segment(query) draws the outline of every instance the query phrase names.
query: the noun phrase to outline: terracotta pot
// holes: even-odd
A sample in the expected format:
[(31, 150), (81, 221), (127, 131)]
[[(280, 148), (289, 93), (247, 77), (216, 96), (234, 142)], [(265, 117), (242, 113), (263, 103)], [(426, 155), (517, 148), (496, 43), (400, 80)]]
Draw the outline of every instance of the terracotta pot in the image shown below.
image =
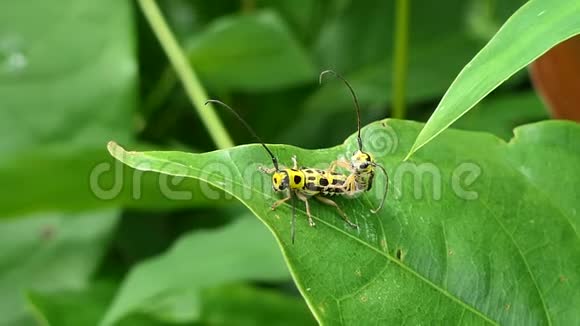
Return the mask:
[(533, 62), (530, 67), (530, 73), (532, 81), (536, 90), (540, 95), (554, 118), (580, 121), (580, 35), (568, 40), (558, 45)]

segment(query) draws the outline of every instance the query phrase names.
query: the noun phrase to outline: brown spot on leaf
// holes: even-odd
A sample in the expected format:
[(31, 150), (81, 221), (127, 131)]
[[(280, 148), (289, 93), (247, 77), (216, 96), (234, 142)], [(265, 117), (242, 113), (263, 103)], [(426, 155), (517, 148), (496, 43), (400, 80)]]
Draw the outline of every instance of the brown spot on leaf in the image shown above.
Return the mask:
[(404, 257), (404, 254), (401, 248), (397, 248), (395, 254), (396, 258), (401, 261), (403, 261)]
[(385, 239), (381, 239), (380, 242), (381, 247), (385, 252), (387, 249), (387, 243)]
[(53, 226), (51, 225), (45, 225), (41, 230), (40, 234), (40, 238), (44, 241), (48, 241), (53, 239), (55, 235), (56, 232)]

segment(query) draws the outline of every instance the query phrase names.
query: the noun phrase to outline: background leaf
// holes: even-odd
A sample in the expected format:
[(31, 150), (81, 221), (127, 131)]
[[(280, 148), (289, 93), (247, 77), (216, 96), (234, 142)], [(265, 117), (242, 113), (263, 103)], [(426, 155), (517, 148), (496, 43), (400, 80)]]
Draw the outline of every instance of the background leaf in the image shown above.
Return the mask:
[[(580, 295), (577, 291), (580, 267), (580, 243), (577, 229), (578, 221), (575, 181), (564, 189), (571, 194), (560, 197), (557, 192), (543, 191), (555, 185), (554, 179), (545, 177), (557, 164), (562, 171), (569, 172), (578, 165), (580, 158), (576, 140), (580, 135), (579, 125), (554, 121), (519, 128), (513, 141), (506, 143), (485, 134), (451, 131), (445, 133), (429, 147), (414, 156), (412, 162), (401, 162), (422, 124), (389, 120), (367, 126), (363, 134), (368, 150), (375, 154), (378, 161), (388, 167), (392, 180), (388, 206), (377, 215), (370, 214), (369, 209), (377, 205), (384, 182), (380, 177), (373, 191), (355, 200), (338, 200), (346, 213), (360, 226), (359, 230), (349, 228), (330, 207), (313, 206), (312, 213), (318, 224), (316, 229), (307, 227), (301, 205), (299, 211), (297, 244), (290, 244), (289, 230), (290, 208), (286, 206), (270, 213), (269, 204), (275, 199), (268, 187), (268, 178), (255, 172), (255, 162), (267, 162), (266, 155), (259, 146), (247, 146), (197, 155), (177, 152), (127, 152), (113, 143), (108, 146), (111, 154), (131, 167), (149, 163), (148, 170), (190, 176), (221, 187), (243, 202), (266, 224), (279, 241), (299, 288), (319, 322), (356, 323), (360, 321), (395, 323), (436, 319), (442, 323), (545, 323), (564, 324), (573, 323), (580, 307)], [(303, 166), (317, 166), (354, 150), (355, 144), (352, 136), (344, 145), (324, 150), (309, 151), (287, 146), (271, 146), (284, 163), (295, 153)], [(533, 156), (526, 154), (532, 146), (536, 151)]]
[(31, 322), (31, 318), (27, 312), (25, 302), (25, 291), (33, 290), (47, 292), (65, 290), (79, 290), (87, 285), (106, 249), (105, 245), (118, 219), (118, 210), (100, 211), (74, 216), (59, 213), (30, 216), (16, 220), (4, 220), (0, 222), (0, 245), (3, 249), (0, 253), (0, 324), (26, 324)]
[[(165, 209), (199, 206), (204, 207), (224, 204), (215, 197), (199, 197), (194, 195), (202, 191), (198, 181), (179, 178), (167, 178), (145, 173), (140, 173), (122, 166), (110, 158), (100, 157), (107, 152), (103, 150), (95, 150), (90, 153), (83, 151), (86, 156), (71, 160), (71, 154), (42, 150), (29, 153), (24, 153), (3, 166), (0, 170), (0, 177), (7, 184), (11, 185), (11, 191), (4, 194), (0, 199), (0, 203), (3, 209), (0, 213), (0, 217), (13, 217), (19, 214), (24, 214), (31, 210), (52, 210), (65, 209), (69, 211), (82, 212), (88, 209), (96, 209), (105, 207), (112, 208), (124, 205), (130, 208), (157, 211)], [(30, 173), (33, 169), (39, 178), (32, 179)], [(59, 182), (51, 184), (57, 176), (61, 177)], [(38, 184), (52, 185), (49, 187), (37, 187)], [(20, 196), (24, 192), (27, 196)]]
[(540, 121), (549, 117), (542, 102), (535, 93), (531, 92), (522, 93), (500, 96), (494, 98), (489, 100), (484, 100), (477, 105), (475, 109), (470, 111), (461, 119), (456, 122), (455, 127), (460, 129), (478, 131), (484, 131), (493, 134), (508, 142), (513, 136), (513, 129), (520, 125)]
[[(200, 312), (199, 321), (194, 324), (203, 325), (227, 325), (233, 323), (237, 325), (255, 325), (259, 324), (280, 325), (294, 325), (298, 322), (302, 325), (314, 325), (314, 319), (304, 302), (297, 297), (282, 294), (274, 290), (245, 285), (236, 284), (203, 290), (198, 296), (200, 303)], [(28, 295), (29, 303), (33, 305), (39, 318), (49, 325), (73, 326), (78, 325), (96, 325), (105, 312), (108, 304), (114, 296), (116, 288), (112, 282), (97, 282), (89, 288), (82, 291), (63, 291), (51, 294), (34, 292)], [(116, 324), (121, 326), (130, 325), (157, 325), (162, 324), (175, 325), (179, 323), (164, 322), (153, 318), (149, 315), (140, 314), (124, 318)], [(77, 312), (70, 315), (71, 309)]]
[(203, 292), (202, 300), (204, 301), (201, 320), (208, 324), (217, 325), (225, 325), (229, 324), (244, 325), (315, 325), (315, 321), (304, 302), (294, 297), (281, 295), (277, 292), (245, 286), (234, 285), (215, 289), (210, 289)]
[[(106, 306), (113, 296), (115, 289), (114, 284), (102, 282), (93, 285), (87, 289), (72, 291), (64, 291), (49, 293), (44, 293), (33, 291), (29, 292), (27, 296), (29, 303), (34, 307), (39, 323), (43, 322), (48, 325), (95, 325), (105, 311)], [(70, 311), (75, 311), (75, 313), (66, 313)]]
[(219, 89), (264, 90), (290, 86), (315, 80), (317, 72), (309, 57), (290, 32), (284, 21), (271, 11), (264, 11), (249, 15), (240, 15), (222, 18), (215, 21), (198, 36), (190, 41), (188, 47), (192, 65), (198, 70), (201, 77), (210, 87)]
[[(133, 312), (153, 311), (161, 315), (172, 314), (162, 309), (172, 305), (164, 305), (165, 300), (171, 300), (176, 296), (188, 295), (188, 310), (199, 313), (199, 295), (203, 289), (224, 283), (245, 280), (286, 280), (289, 275), (278, 251), (271, 238), (259, 227), (259, 222), (249, 218), (243, 218), (220, 231), (195, 232), (183, 238), (166, 254), (137, 266), (130, 273), (108, 311), (103, 321), (104, 325), (110, 324)], [(199, 315), (191, 317), (199, 318)], [(149, 281), (155, 279), (154, 283)]]

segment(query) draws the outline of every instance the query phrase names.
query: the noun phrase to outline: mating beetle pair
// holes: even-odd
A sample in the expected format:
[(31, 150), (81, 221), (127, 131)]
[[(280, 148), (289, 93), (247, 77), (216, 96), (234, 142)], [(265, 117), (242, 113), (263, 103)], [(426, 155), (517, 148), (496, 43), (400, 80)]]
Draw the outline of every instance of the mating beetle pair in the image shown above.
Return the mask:
[[(388, 175), (384, 167), (376, 162), (371, 154), (363, 151), (363, 143), (361, 137), (361, 124), (359, 103), (355, 93), (348, 81), (334, 71), (328, 70), (320, 73), (320, 82), (325, 74), (330, 73), (343, 81), (351, 93), (354, 102), (357, 118), (357, 134), (358, 150), (354, 152), (349, 161), (345, 159), (338, 160), (331, 163), (327, 169), (320, 169), (299, 167), (296, 157), (292, 157), (293, 164), (291, 168), (280, 166), (276, 157), (249, 125), (236, 111), (222, 102), (215, 100), (209, 100), (205, 103), (216, 103), (230, 110), (265, 149), (271, 158), (274, 168), (259, 167), (262, 172), (272, 175), (272, 185), (275, 192), (286, 192), (287, 196), (273, 203), (272, 211), (280, 205), (295, 197), (304, 202), (310, 227), (316, 225), (311, 216), (308, 199), (313, 197), (324, 204), (335, 207), (344, 220), (352, 227), (358, 228), (339, 207), (336, 202), (327, 197), (338, 195), (352, 197), (370, 190), (372, 186), (376, 167), (380, 168), (384, 174), (386, 179), (384, 195), (378, 208), (370, 211), (376, 213), (383, 207), (388, 189)], [(292, 244), (295, 237), (295, 210), (293, 205), (291, 234)], [(337, 167), (345, 169), (349, 174), (336, 172)]]

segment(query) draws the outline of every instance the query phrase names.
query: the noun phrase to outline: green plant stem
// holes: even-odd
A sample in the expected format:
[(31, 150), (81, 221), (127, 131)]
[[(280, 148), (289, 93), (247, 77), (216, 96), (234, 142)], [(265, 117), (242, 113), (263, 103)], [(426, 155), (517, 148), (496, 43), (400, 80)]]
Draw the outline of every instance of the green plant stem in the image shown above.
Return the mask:
[(210, 103), (205, 108), (205, 103), (208, 98), (207, 92), (205, 91), (189, 62), (183, 50), (178, 43), (169, 28), (163, 17), (155, 0), (137, 0), (140, 6), (151, 27), (159, 40), (175, 71), (183, 84), (187, 94), (217, 147), (221, 149), (226, 148), (233, 147), (234, 144), (215, 111), (214, 107)]
[(397, 0), (395, 4), (396, 8), (395, 19), (394, 54), (393, 61), (393, 108), (392, 117), (399, 119), (404, 119), (406, 114), (406, 91), (408, 56), (408, 41), (409, 19), (409, 0)]

